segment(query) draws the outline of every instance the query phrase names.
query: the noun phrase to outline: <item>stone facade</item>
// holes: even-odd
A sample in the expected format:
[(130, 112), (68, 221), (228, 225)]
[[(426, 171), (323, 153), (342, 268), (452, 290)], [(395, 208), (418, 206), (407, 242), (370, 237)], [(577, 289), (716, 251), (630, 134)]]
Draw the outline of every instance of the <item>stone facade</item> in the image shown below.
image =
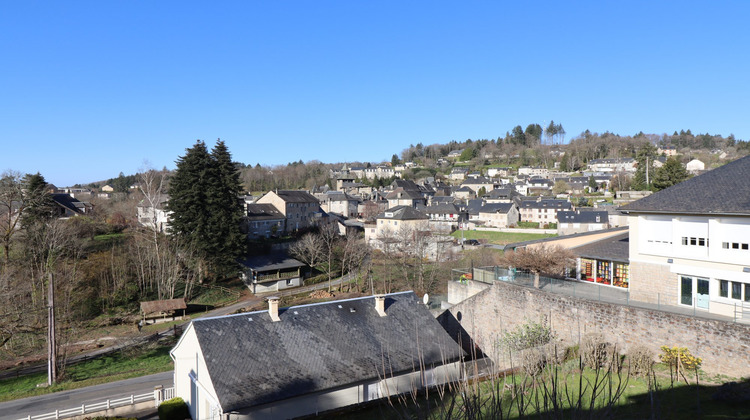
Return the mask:
[(635, 261), (630, 262), (630, 298), (637, 301), (675, 305), (678, 303), (678, 289), (677, 276), (670, 272), (670, 268), (668, 265)]
[(578, 342), (586, 333), (602, 333), (610, 343), (616, 344), (621, 353), (626, 353), (633, 345), (640, 344), (659, 354), (661, 345), (687, 347), (693, 355), (703, 358), (703, 369), (708, 372), (728, 375), (732, 377), (746, 377), (750, 375), (750, 325), (690, 317), (678, 314), (593, 301), (575, 297), (549, 293), (502, 282), (496, 282), (489, 288), (451, 308), (450, 312), (487, 356), (493, 359), (501, 369), (509, 364), (496, 343), (503, 334), (530, 320), (547, 322), (566, 346)]

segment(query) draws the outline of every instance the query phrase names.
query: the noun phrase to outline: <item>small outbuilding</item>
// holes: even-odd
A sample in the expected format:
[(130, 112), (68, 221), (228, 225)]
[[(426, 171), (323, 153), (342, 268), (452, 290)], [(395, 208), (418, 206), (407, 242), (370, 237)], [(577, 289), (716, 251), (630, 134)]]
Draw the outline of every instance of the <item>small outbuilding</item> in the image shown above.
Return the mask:
[(184, 317), (187, 306), (184, 298), (179, 298), (175, 299), (150, 301), (145, 301), (140, 304), (142, 320), (141, 325), (178, 320), (182, 319)]

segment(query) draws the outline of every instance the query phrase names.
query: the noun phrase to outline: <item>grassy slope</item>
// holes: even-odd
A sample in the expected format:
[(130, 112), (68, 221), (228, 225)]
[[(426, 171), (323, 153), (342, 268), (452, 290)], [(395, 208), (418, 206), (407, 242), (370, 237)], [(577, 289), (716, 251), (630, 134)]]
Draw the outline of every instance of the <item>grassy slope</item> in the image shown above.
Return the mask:
[(67, 368), (64, 379), (51, 387), (37, 387), (37, 385), (46, 383), (47, 379), (46, 373), (35, 374), (13, 379), (0, 380), (0, 401), (4, 401), (78, 388), (172, 370), (173, 364), (168, 354), (174, 343), (171, 342), (137, 351), (128, 351), (116, 353), (92, 360), (79, 363)]
[[(486, 239), (488, 243), (499, 245), (544, 238), (557, 236), (554, 234), (544, 234), (526, 233), (504, 232), (467, 230), (463, 232), (463, 237), (466, 239)], [(462, 231), (456, 231), (450, 235), (458, 239), (462, 238)]]

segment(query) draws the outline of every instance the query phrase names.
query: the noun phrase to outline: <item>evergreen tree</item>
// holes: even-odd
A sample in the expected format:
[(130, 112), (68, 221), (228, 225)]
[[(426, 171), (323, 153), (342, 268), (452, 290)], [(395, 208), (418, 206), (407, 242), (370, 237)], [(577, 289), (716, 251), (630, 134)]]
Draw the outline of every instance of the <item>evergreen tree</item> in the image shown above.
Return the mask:
[(239, 174), (236, 165), (232, 162), (231, 155), (223, 141), (219, 140), (211, 152), (212, 164), (211, 177), (209, 181), (213, 186), (207, 192), (207, 206), (210, 210), (208, 237), (210, 252), (214, 270), (221, 276), (230, 276), (237, 273), (239, 267), (237, 261), (245, 252), (245, 239), (240, 230), (240, 226), (243, 215), (243, 208), (239, 197), (242, 192), (242, 187)]
[(657, 170), (652, 183), (654, 190), (657, 191), (673, 186), (689, 178), (689, 174), (683, 165), (678, 160), (671, 156), (662, 167)]
[(210, 246), (207, 240), (209, 236), (211, 210), (208, 204), (207, 193), (216, 183), (211, 181), (214, 170), (212, 159), (203, 142), (199, 140), (192, 148), (186, 149), (186, 154), (176, 161), (176, 169), (170, 180), (169, 189), (169, 199), (166, 207), (170, 212), (169, 231), (176, 240), (195, 251), (201, 261), (199, 263), (201, 267), (210, 260)]
[(54, 208), (55, 204), (47, 190), (47, 183), (44, 177), (38, 172), (35, 174), (26, 174), (22, 181), (25, 190), (24, 194), (28, 204), (26, 209), (22, 216), (22, 227), (29, 229), (36, 225), (45, 223), (54, 217)]

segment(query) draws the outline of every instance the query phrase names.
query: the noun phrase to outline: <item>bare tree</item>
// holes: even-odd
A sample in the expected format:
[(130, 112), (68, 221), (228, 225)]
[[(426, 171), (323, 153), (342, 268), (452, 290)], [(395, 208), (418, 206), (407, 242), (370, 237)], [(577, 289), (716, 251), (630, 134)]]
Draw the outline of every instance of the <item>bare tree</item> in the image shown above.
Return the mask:
[(304, 263), (310, 267), (310, 274), (312, 274), (312, 270), (316, 267), (323, 258), (323, 245), (320, 236), (314, 233), (307, 233), (299, 240), (290, 246), (289, 251), (290, 255)]
[(562, 275), (565, 269), (572, 266), (575, 258), (572, 252), (568, 249), (557, 246), (551, 246), (541, 245), (533, 248), (521, 248), (511, 252), (505, 252), (504, 257), (505, 263), (514, 267), (531, 271), (535, 275), (534, 286), (539, 288), (539, 277), (540, 273), (546, 273), (554, 275)]
[(13, 171), (6, 171), (0, 177), (0, 239), (3, 245), (5, 261), (5, 267), (10, 263), (10, 248), (12, 237), (16, 233), (20, 223), (21, 217), (27, 206), (26, 200), (23, 191), (23, 185), (21, 179), (20, 173)]
[[(360, 269), (362, 265), (369, 256), (369, 249), (355, 232), (348, 232), (343, 241), (341, 263), (343, 272), (352, 273), (355, 271)], [(349, 290), (351, 290), (351, 283), (349, 283)]]

